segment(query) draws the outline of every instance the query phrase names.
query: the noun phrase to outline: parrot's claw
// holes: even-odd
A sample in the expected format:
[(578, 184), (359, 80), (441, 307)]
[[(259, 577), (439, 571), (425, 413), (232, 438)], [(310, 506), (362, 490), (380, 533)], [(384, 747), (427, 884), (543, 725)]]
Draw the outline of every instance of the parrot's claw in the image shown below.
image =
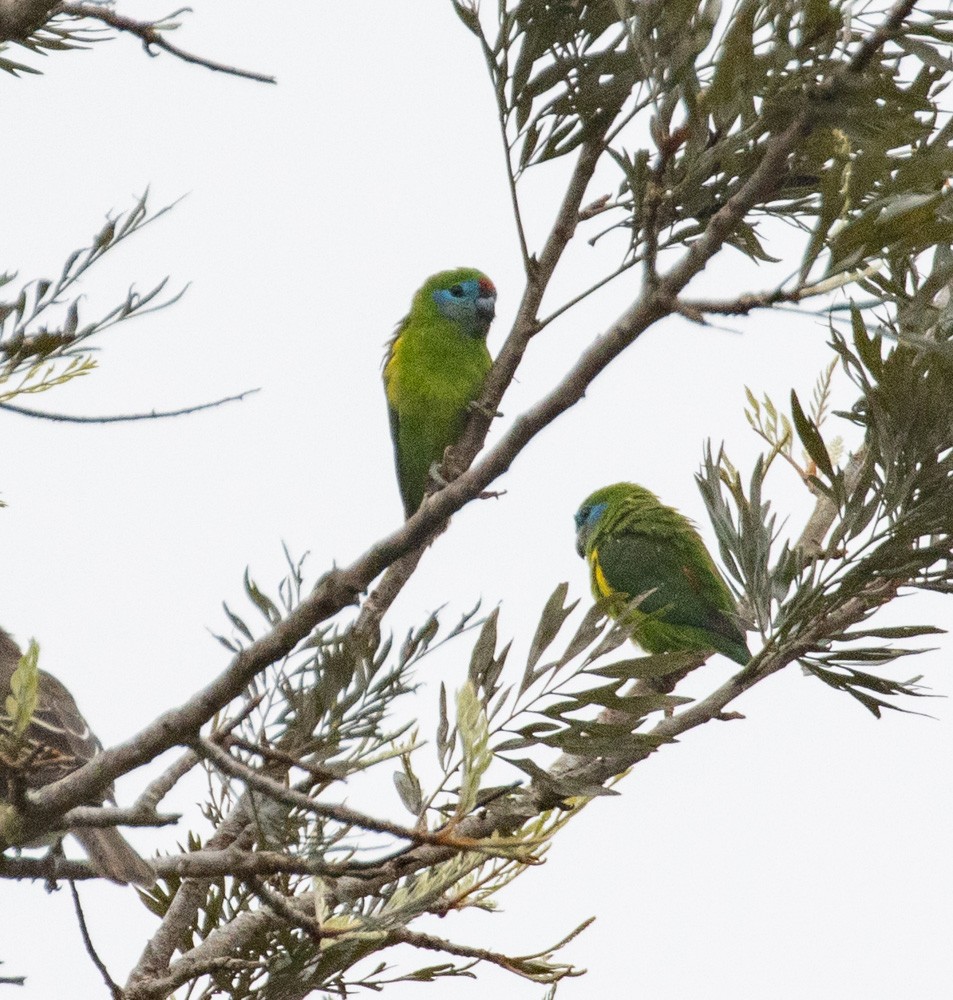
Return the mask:
[[(438, 489), (442, 489), (448, 485), (450, 481), (458, 476), (462, 470), (454, 472), (448, 462), (450, 449), (448, 448), (442, 463), (433, 462), (428, 471), (428, 478)], [(495, 499), (503, 496), (506, 491), (483, 491), (477, 495), (477, 499)], [(444, 469), (448, 470), (450, 477), (444, 474)]]
[(474, 400), (468, 404), (468, 409), (479, 413), (489, 420), (490, 420), (504, 416), (502, 412), (485, 406)]
[(439, 489), (446, 487), (450, 480), (444, 477), (442, 470), (442, 462), (433, 462), (429, 468), (428, 472), (428, 476), (431, 481), (436, 484)]

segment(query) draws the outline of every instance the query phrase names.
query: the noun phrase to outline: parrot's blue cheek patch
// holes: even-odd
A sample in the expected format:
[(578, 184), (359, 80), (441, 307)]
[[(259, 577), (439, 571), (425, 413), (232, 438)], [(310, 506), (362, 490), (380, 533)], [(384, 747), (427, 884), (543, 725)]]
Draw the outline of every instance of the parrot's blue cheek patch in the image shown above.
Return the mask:
[(592, 506), (589, 510), (586, 520), (586, 524), (591, 527), (598, 521), (607, 508), (607, 503), (600, 503)]

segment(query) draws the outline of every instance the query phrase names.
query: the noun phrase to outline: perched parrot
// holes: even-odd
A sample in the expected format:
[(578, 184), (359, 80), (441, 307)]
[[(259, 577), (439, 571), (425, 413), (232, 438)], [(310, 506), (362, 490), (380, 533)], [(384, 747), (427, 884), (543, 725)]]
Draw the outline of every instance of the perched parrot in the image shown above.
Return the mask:
[[(78, 769), (96, 756), (102, 749), (66, 687), (46, 671), (39, 670), (38, 675), (36, 705), (26, 730), (17, 738), (7, 734), (0, 743), (9, 752), (13, 739), (20, 745), (17, 760), (12, 760), (4, 753), (0, 753), (0, 807), (7, 808), (6, 797), (16, 797), (18, 787), (41, 788)], [(91, 867), (100, 875), (120, 884), (134, 883), (151, 887), (155, 882), (155, 875), (150, 865), (139, 856), (115, 827), (87, 827), (76, 827), (70, 831), (87, 853)], [(21, 658), (21, 651), (9, 634), (0, 627), (0, 730), (9, 732), (11, 721), (4, 713), (11, 690), (11, 683)], [(60, 834), (51, 838), (54, 843), (61, 838)]]
[[(641, 486), (625, 482), (602, 487), (586, 499), (575, 515), (577, 550), (590, 566), (592, 591), (597, 600), (605, 601), (608, 614), (617, 619), (623, 612), (633, 640), (650, 654), (686, 650), (717, 651), (744, 666), (751, 658), (731, 593), (692, 523), (675, 509), (661, 503), (656, 496)], [(626, 603), (651, 591), (637, 608), (624, 611)]]
[(477, 269), (461, 268), (432, 275), (415, 294), (408, 316), (400, 322), (387, 347), (383, 369), (398, 480), (406, 517), (410, 517), (422, 503), (431, 467), (441, 462), (446, 448), (456, 442), (463, 430), (470, 404), (477, 399), (492, 363), (485, 340), (495, 313), (496, 291), (492, 281)]

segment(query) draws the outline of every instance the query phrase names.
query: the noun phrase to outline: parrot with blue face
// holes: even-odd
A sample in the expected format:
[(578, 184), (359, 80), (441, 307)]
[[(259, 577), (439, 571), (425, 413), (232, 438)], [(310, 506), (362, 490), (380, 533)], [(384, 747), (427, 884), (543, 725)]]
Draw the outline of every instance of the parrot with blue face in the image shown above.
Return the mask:
[[(751, 657), (731, 593), (693, 524), (674, 508), (662, 504), (654, 494), (639, 485), (623, 482), (597, 489), (582, 504), (575, 515), (577, 551), (590, 566), (592, 592), (597, 601), (603, 602), (609, 615), (630, 627), (632, 639), (648, 653), (684, 651), (718, 651), (743, 666)], [(627, 608), (628, 603), (644, 594), (648, 594), (636, 608)]]
[(414, 295), (409, 314), (401, 321), (387, 347), (383, 369), (383, 379), (388, 406), (398, 481), (406, 518), (411, 516), (422, 503), (431, 469), (442, 462), (446, 448), (456, 443), (463, 430), (471, 404), (478, 398), (492, 363), (486, 344), (487, 333), (495, 314), (496, 290), (489, 278), (477, 269), (461, 268), (433, 274)]

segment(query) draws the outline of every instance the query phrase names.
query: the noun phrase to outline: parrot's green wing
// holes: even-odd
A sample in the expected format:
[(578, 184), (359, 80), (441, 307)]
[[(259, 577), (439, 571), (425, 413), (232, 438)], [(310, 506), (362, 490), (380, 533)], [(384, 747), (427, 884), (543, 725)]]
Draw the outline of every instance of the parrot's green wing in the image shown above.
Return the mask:
[(388, 367), (394, 356), (396, 344), (410, 321), (409, 315), (398, 324), (392, 337), (387, 343), (384, 360), (384, 380), (390, 430), (393, 446), (399, 486), (406, 516), (410, 515), (419, 503), (419, 496), (415, 496), (416, 490), (411, 486), (405, 459), (407, 449), (401, 437), (401, 423), (399, 411), (394, 404), (390, 390), (391, 381), (395, 373)]
[[(442, 462), (445, 449), (456, 441), (465, 422), (469, 400), (475, 397), (482, 383), (483, 371), (473, 373), (457, 363), (459, 359), (431, 350), (426, 340), (427, 325), (407, 319), (399, 328), (389, 347), (384, 370), (385, 391), (398, 480), (406, 517), (410, 517), (419, 507), (424, 495), (432, 466)], [(483, 352), (489, 360), (485, 345), (481, 345)]]
[(633, 636), (649, 653), (677, 649), (711, 648), (744, 665), (751, 657), (743, 632), (732, 615), (733, 601), (729, 590), (719, 576), (701, 540), (694, 537), (680, 538), (677, 544), (669, 537), (638, 533), (623, 533), (600, 540), (596, 548), (599, 569), (611, 589), (634, 598), (651, 591), (637, 609), (650, 618), (640, 619)]

